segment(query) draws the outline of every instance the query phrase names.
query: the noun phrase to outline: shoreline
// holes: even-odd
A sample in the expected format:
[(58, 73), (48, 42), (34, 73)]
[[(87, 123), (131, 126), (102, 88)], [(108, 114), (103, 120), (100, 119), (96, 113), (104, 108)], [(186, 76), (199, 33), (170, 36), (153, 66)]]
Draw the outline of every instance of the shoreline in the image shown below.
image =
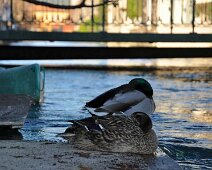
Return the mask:
[(83, 150), (75, 148), (70, 144), (66, 143), (42, 142), (27, 141), (13, 140), (1, 140), (0, 145), (0, 154), (2, 157), (0, 160), (0, 170), (9, 169), (41, 169), (45, 170), (50, 169), (73, 169), (86, 170), (111, 169), (123, 169), (127, 170), (132, 169), (162, 169), (160, 170), (170, 169), (174, 170), (177, 169), (181, 169), (178, 164), (159, 149), (157, 151), (154, 155), (142, 155), (130, 153), (114, 153), (99, 151)]
[[(120, 66), (102, 65), (42, 65), (41, 63), (41, 66), (47, 68), (45, 69), (62, 70), (64, 69), (69, 70), (85, 70), (104, 71), (121, 71), (119, 72), (126, 71), (135, 71), (152, 72), (159, 71), (163, 72), (170, 71), (185, 71), (192, 72), (205, 71), (212, 72), (212, 66), (196, 66), (192, 67), (188, 66), (143, 66), (145, 65), (137, 66)], [(22, 65), (16, 64), (1, 64), (0, 62), (0, 68), (4, 69), (21, 66)]]

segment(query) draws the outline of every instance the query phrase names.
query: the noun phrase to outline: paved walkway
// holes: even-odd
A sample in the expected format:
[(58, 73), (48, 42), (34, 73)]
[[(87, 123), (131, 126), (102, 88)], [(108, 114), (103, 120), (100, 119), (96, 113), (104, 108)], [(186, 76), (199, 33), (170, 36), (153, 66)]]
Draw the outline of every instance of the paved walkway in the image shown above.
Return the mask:
[(38, 142), (25, 141), (6, 140), (2, 140), (0, 143), (0, 153), (1, 157), (0, 162), (0, 170), (17, 169), (28, 170), (32, 169), (34, 170), (38, 169), (47, 170), (69, 169), (90, 170), (108, 169), (125, 170), (145, 169), (170, 170), (176, 170), (180, 169), (179, 165), (160, 150), (154, 155), (142, 155), (126, 153), (112, 153), (96, 151), (87, 151), (74, 148), (69, 144), (65, 143)]

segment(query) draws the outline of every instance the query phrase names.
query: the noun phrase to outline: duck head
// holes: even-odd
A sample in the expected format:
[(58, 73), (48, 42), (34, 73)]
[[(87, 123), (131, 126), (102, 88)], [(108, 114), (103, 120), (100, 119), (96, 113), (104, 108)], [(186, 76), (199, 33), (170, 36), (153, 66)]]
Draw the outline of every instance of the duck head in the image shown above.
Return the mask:
[(136, 112), (132, 114), (132, 118), (134, 118), (134, 119), (138, 124), (138, 125), (143, 131), (144, 132), (146, 133), (147, 132), (152, 128), (152, 123), (151, 119), (146, 113), (140, 112)]
[(153, 94), (153, 90), (149, 82), (142, 78), (134, 78), (136, 79), (132, 79), (129, 83), (130, 86), (135, 89), (144, 93), (147, 97), (152, 98)]

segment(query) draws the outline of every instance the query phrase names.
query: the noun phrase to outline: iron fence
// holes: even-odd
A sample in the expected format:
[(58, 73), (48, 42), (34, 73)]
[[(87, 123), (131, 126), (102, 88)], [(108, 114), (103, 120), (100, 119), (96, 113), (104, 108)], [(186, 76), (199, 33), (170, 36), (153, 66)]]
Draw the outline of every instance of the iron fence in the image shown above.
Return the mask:
[(153, 33), (174, 33), (172, 32), (181, 33), (197, 32), (204, 33), (212, 33), (212, 0), (110, 0), (112, 1), (106, 0), (0, 0), (0, 30), (20, 30), (48, 32), (98, 32), (123, 33), (142, 33), (146, 32)]

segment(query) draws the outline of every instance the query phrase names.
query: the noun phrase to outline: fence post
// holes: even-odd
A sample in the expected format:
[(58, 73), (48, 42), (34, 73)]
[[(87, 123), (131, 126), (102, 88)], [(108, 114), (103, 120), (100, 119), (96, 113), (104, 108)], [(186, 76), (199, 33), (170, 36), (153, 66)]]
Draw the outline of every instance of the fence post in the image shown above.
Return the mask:
[(93, 33), (94, 31), (94, 9), (93, 4), (94, 6), (94, 0), (92, 0), (92, 7), (91, 11), (92, 9), (91, 14), (91, 27)]
[(171, 35), (173, 31), (173, 0), (171, 0), (170, 5), (170, 25)]
[(10, 0), (10, 23), (9, 27), (12, 31), (13, 23), (13, 0)]
[(193, 7), (192, 12), (192, 33), (194, 33), (195, 29), (195, 10), (196, 4), (196, 0), (193, 0), (193, 4), (192, 9)]
[(104, 1), (106, 0), (102, 0), (103, 4), (102, 9), (103, 7), (102, 12), (102, 32), (105, 32), (105, 5)]
[(147, 0), (142, 0), (142, 22), (145, 26), (147, 23)]
[(152, 0), (152, 5), (151, 18), (151, 24), (155, 26), (157, 25), (157, 16), (158, 18), (157, 12), (158, 4), (158, 0)]

